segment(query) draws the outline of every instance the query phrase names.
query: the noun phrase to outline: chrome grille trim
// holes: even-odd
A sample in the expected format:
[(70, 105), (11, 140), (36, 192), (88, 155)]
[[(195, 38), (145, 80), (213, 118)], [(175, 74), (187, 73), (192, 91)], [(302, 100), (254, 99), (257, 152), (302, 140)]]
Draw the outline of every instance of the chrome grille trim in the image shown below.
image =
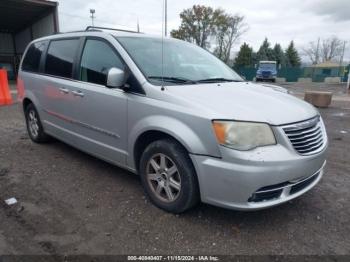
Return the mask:
[(318, 116), (311, 119), (297, 123), (288, 125), (282, 126), (283, 131), (287, 136), (294, 149), (301, 155), (307, 155), (314, 154), (321, 151), (324, 147), (326, 143), (323, 128), (322, 123), (319, 116)]
[(316, 130), (317, 131), (321, 129), (317, 126), (316, 126), (312, 128), (306, 128), (302, 130), (306, 130), (307, 131), (294, 130), (286, 130), (285, 128), (285, 132), (289, 134), (289, 135), (293, 137), (297, 136), (301, 136), (313, 134)]
[(322, 133), (318, 133), (316, 136), (309, 138), (305, 140), (300, 139), (296, 140), (292, 139), (289, 140), (293, 141), (293, 145), (294, 145), (298, 146), (297, 145), (305, 143), (314, 141), (319, 139), (322, 138)]
[(294, 143), (292, 144), (297, 143), (300, 141), (305, 141), (305, 139), (310, 140), (314, 139), (319, 136), (321, 135), (322, 137), (322, 133), (321, 130), (319, 130), (314, 134), (308, 135), (304, 135), (304, 136), (300, 138), (301, 137), (297, 138), (291, 138), (293, 137), (289, 136), (290, 140)]

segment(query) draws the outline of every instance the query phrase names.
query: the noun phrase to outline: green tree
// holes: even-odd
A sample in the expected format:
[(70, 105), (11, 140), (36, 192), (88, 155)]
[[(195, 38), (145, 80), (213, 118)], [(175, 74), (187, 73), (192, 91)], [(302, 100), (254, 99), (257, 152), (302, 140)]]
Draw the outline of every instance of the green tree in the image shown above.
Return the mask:
[(228, 14), (222, 9), (214, 9), (210, 7), (199, 5), (194, 5), (192, 8), (186, 9), (180, 13), (181, 23), (179, 28), (171, 31), (171, 36), (183, 40), (194, 43), (203, 48), (210, 49), (210, 43), (215, 41), (215, 48), (213, 51), (215, 55), (225, 62), (228, 63), (230, 59), (232, 47), (237, 40), (247, 29), (247, 28), (244, 22), (244, 17), (239, 15), (232, 15)]
[(291, 41), (285, 52), (286, 62), (287, 66), (294, 67), (300, 67), (301, 63), (301, 60), (297, 50), (296, 49), (293, 41)]
[(248, 66), (252, 66), (253, 64), (253, 50), (248, 44), (244, 43), (241, 46), (236, 58), (235, 59), (234, 64), (235, 68), (238, 68)]
[(270, 60), (274, 61), (275, 60), (274, 53), (267, 38), (265, 38), (257, 53), (257, 60), (259, 61)]
[(210, 48), (209, 38), (211, 34), (215, 31), (215, 23), (217, 12), (216, 14), (211, 7), (207, 7), (202, 5), (195, 5), (191, 8), (183, 10), (180, 14), (181, 22), (179, 29), (171, 31), (171, 36), (175, 38), (181, 39), (186, 41), (194, 43), (203, 48)]
[(284, 52), (280, 44), (276, 43), (273, 49), (273, 53), (275, 60), (276, 62), (277, 60), (277, 64), (280, 65), (284, 67), (286, 64), (286, 60)]

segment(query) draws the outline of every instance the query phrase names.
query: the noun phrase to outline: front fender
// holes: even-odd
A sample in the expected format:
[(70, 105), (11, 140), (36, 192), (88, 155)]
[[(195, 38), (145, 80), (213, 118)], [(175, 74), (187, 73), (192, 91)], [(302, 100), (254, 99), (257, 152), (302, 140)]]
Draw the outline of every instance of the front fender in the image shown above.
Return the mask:
[[(134, 146), (139, 136), (148, 131), (159, 131), (167, 134), (173, 137), (178, 141), (186, 148), (188, 152), (193, 154), (208, 155), (219, 157), (220, 153), (217, 144), (212, 142), (213, 137), (200, 137), (198, 133), (194, 130), (187, 124), (177, 119), (168, 116), (157, 115), (153, 116), (149, 116), (141, 119), (131, 128), (129, 133), (128, 150), (130, 153), (128, 160), (128, 165), (134, 169)], [(211, 142), (204, 142), (209, 140)]]

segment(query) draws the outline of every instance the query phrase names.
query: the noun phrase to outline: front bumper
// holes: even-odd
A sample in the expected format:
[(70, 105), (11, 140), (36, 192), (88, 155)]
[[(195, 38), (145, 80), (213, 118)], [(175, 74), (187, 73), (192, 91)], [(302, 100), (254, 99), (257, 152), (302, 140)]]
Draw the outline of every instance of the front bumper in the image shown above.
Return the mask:
[[(278, 144), (276, 145), (257, 148), (251, 151), (236, 151), (222, 146), (220, 147), (222, 158), (215, 158), (207, 156), (197, 155), (191, 155), (198, 177), (202, 202), (231, 209), (246, 210), (254, 210), (261, 209), (277, 205), (283, 203), (299, 196), (306, 192), (316, 185), (323, 176), (326, 159), (326, 150), (327, 146), (320, 152), (316, 154), (307, 156), (302, 156), (298, 154), (290, 148)], [(267, 193), (268, 197), (263, 194)]]

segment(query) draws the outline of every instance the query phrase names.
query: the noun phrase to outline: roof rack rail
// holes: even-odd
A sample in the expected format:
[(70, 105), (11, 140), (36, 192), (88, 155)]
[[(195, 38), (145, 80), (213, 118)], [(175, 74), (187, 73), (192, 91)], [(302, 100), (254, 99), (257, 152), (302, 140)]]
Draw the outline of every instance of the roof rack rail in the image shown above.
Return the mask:
[(86, 31), (93, 31), (110, 30), (123, 32), (134, 33), (140, 33), (140, 32), (129, 30), (120, 29), (112, 28), (105, 27), (93, 26), (87, 26), (85, 30)]
[(73, 33), (86, 32), (85, 30), (74, 30), (74, 31), (60, 32), (53, 33), (56, 35), (56, 34), (60, 34)]

